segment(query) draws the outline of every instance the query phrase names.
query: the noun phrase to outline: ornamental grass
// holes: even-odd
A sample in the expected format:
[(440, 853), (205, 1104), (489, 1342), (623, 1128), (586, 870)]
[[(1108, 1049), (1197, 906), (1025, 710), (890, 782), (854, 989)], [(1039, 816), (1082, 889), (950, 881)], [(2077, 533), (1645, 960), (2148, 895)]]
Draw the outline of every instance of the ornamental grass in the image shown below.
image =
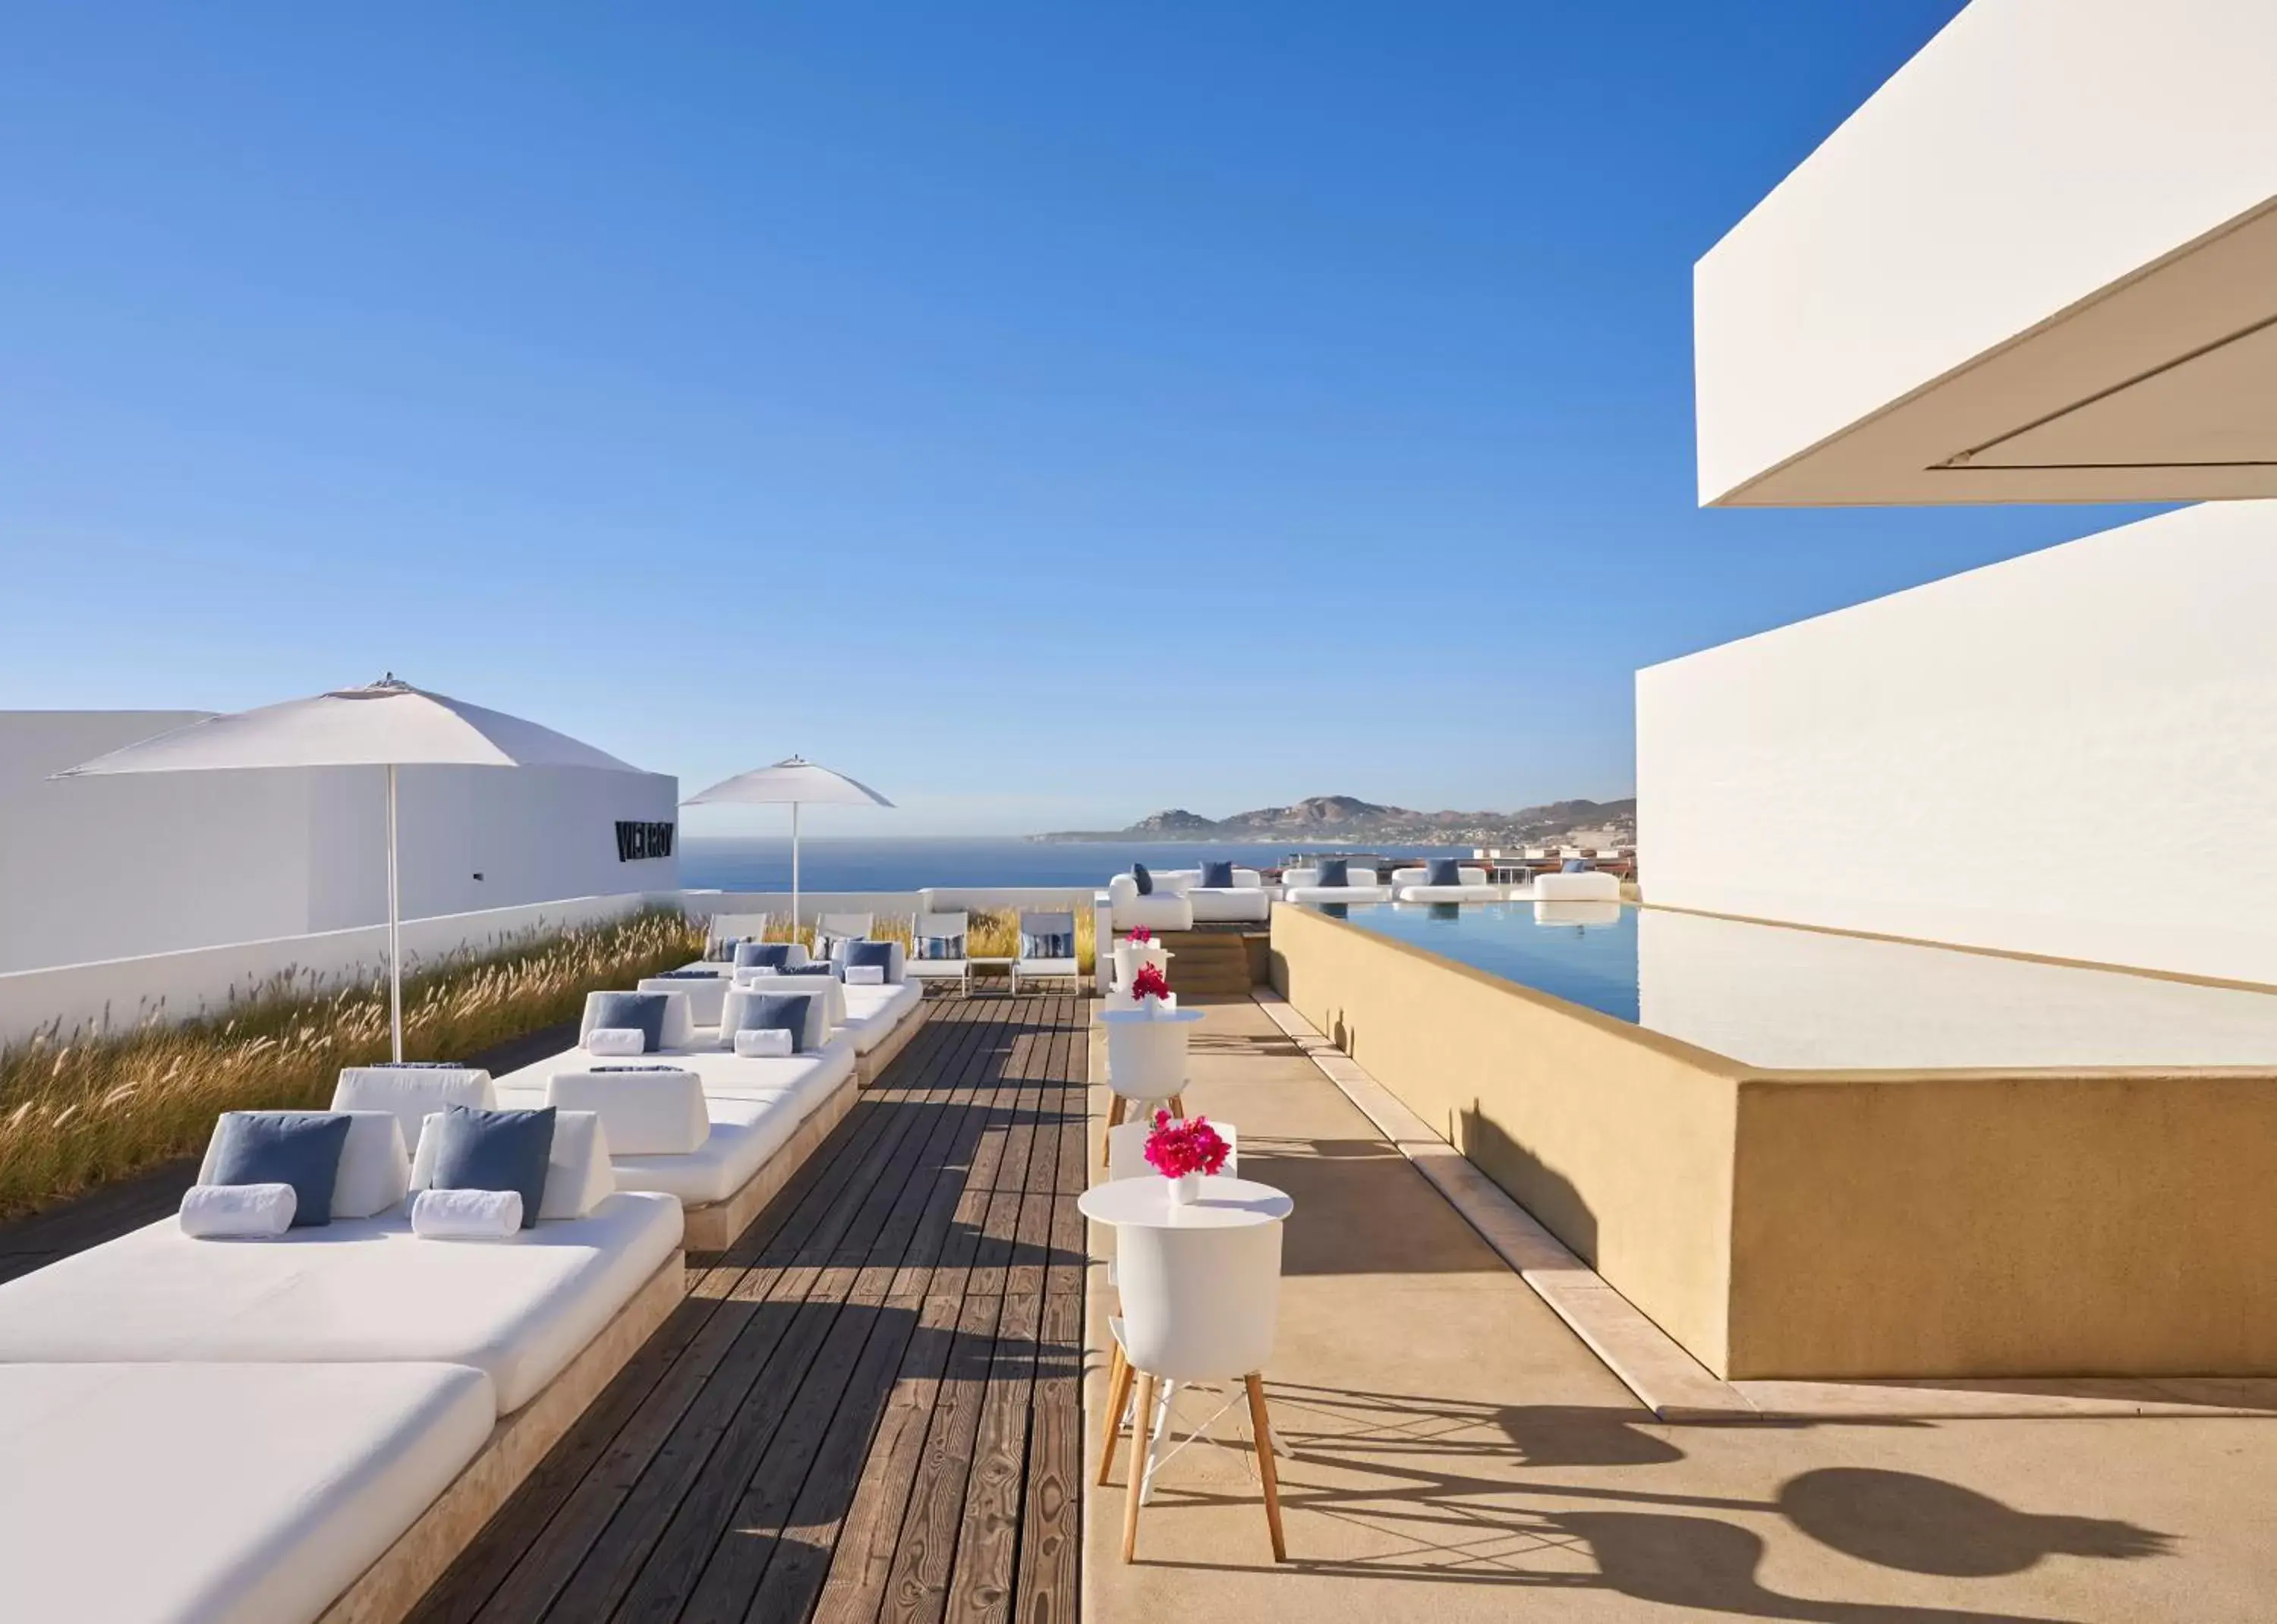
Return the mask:
[[(386, 1059), (390, 1050), (387, 994), (384, 978), (316, 991), (308, 975), (291, 970), (197, 1021), (166, 1025), (162, 1011), (130, 1029), (91, 1035), (49, 1030), (0, 1051), (0, 1216), (19, 1215), (203, 1147), (217, 1113), (231, 1109), (324, 1108), (342, 1067)], [(700, 954), (704, 924), (672, 910), (650, 910), (623, 919), (525, 937), (489, 950), (433, 961), (404, 982), (404, 1050), (408, 1059), (460, 1059), (579, 1015), (587, 992), (623, 987)]]

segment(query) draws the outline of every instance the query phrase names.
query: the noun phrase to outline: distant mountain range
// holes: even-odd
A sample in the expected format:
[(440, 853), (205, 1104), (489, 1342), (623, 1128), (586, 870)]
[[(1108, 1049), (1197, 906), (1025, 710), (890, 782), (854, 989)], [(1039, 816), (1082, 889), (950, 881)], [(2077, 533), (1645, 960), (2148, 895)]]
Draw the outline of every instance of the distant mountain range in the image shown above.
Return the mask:
[(1055, 831), (1029, 837), (1038, 841), (1180, 841), (1251, 844), (1266, 841), (1405, 844), (1536, 843), (1579, 829), (1633, 829), (1636, 803), (1633, 797), (1603, 803), (1578, 798), (1509, 811), (1423, 811), (1373, 803), (1346, 794), (1312, 797), (1287, 806), (1253, 809), (1215, 820), (1180, 808), (1156, 812), (1122, 830), (1105, 831)]

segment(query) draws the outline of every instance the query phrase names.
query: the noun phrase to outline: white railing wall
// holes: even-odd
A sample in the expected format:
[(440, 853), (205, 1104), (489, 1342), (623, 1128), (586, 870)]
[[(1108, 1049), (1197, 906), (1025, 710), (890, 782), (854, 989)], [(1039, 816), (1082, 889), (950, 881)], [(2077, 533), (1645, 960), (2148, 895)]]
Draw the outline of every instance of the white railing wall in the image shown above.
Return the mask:
[[(0, 974), (0, 1048), (21, 1042), (45, 1029), (65, 1036), (123, 1030), (153, 1019), (168, 1022), (189, 1020), (258, 991), (282, 976), (296, 976), (314, 989), (377, 978), (385, 968), (386, 928), (381, 925), (60, 967)], [(666, 892), (591, 897), (404, 921), (400, 928), (407, 968), (463, 951), (482, 951), (522, 937), (619, 917), (651, 905), (679, 906), (680, 892)]]

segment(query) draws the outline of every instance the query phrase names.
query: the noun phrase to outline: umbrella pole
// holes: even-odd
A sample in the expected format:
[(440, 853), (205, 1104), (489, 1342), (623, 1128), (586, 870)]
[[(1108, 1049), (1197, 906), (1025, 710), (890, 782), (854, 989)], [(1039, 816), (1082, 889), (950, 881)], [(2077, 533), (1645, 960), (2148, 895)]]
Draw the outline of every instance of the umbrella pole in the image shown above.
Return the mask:
[(400, 973), (400, 919), (397, 830), (397, 767), (392, 763), (386, 768), (387, 891), (388, 894), (388, 952), (390, 976), (390, 1011), (392, 1060), (400, 1064), (403, 1059)]
[(796, 939), (800, 922), (799, 822), (799, 803), (795, 801), (791, 802), (791, 828), (793, 845), (791, 872), (793, 908), (792, 913), (792, 939)]

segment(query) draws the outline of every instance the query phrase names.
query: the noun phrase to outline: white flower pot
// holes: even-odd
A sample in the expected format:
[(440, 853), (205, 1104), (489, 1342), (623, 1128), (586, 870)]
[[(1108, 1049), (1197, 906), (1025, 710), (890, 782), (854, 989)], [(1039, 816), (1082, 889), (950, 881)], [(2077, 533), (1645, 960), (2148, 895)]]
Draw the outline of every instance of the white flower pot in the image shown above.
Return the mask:
[(1187, 1078), (1189, 1021), (1177, 1019), (1177, 1012), (1156, 1009), (1143, 1012), (1149, 1019), (1120, 1018), (1108, 1023), (1108, 1052), (1110, 1083), (1116, 1091), (1128, 1098), (1165, 1098), (1184, 1091)]
[(1168, 1180), (1169, 1203), (1174, 1206), (1190, 1206), (1199, 1200), (1204, 1174), (1191, 1172)]

